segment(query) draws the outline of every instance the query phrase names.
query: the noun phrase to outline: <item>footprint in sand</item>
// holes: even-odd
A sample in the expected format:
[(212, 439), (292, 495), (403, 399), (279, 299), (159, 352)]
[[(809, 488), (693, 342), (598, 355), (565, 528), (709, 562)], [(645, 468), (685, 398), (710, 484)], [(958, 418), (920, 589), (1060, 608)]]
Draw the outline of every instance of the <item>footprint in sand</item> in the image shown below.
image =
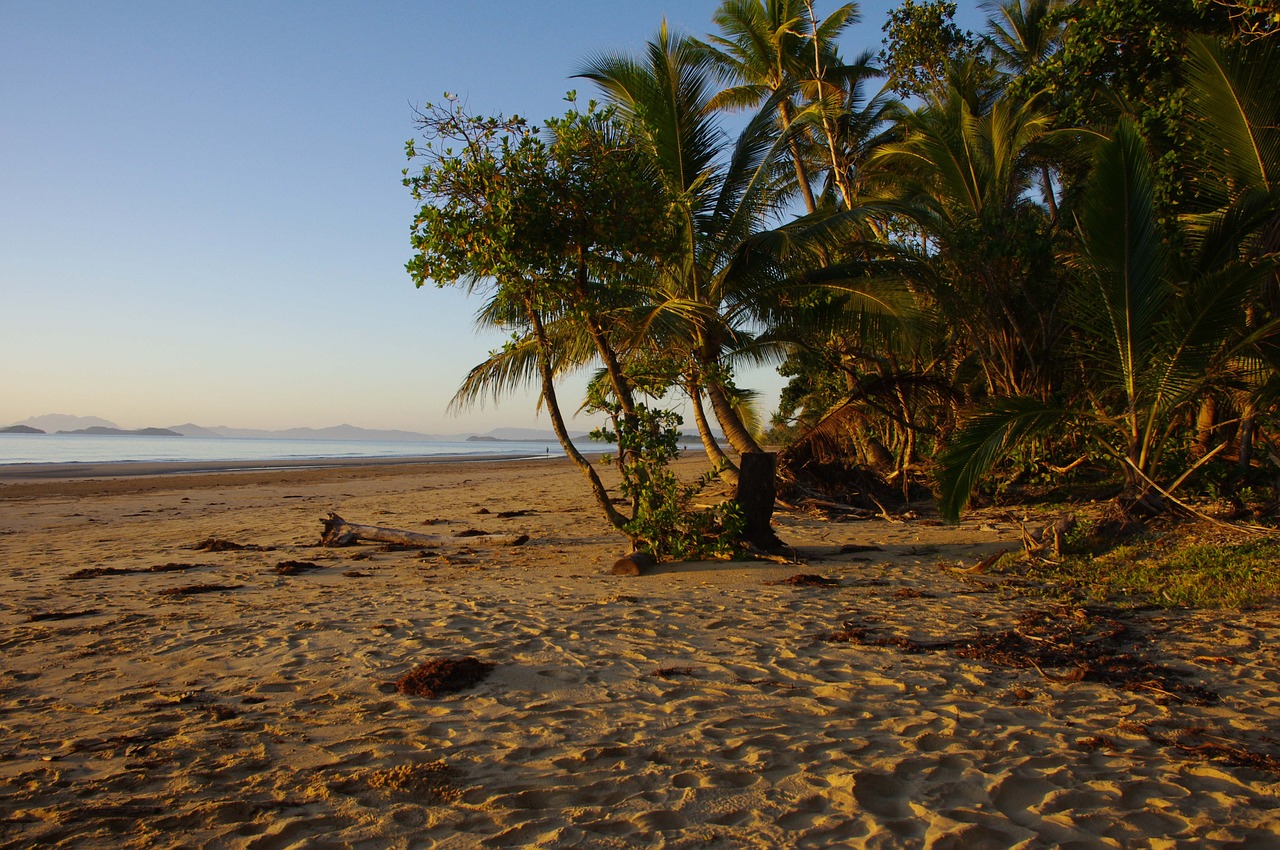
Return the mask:
[(908, 802), (911, 796), (911, 789), (908, 784), (886, 773), (867, 770), (834, 778), (831, 799), (834, 804), (849, 811), (862, 810), (884, 818), (903, 818), (911, 814)]

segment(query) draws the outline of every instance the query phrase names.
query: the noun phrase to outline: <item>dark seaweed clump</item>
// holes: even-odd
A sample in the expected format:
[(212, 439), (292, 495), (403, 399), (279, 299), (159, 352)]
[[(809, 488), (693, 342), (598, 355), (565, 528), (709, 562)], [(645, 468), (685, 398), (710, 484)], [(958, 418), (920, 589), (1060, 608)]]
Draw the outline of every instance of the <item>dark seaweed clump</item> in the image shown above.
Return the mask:
[(470, 656), (459, 658), (436, 658), (421, 664), (396, 681), (396, 689), (401, 693), (432, 698), (464, 690), (477, 684), (489, 675), (495, 665)]

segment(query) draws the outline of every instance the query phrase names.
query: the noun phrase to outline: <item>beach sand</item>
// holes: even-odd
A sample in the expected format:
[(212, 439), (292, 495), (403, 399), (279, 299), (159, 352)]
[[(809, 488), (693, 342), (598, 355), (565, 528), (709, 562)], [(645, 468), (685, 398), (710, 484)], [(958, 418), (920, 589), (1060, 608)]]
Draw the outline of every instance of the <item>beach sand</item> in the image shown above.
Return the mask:
[[(593, 510), (585, 484), (566, 461), (528, 461), (284, 469), (78, 480), (0, 480), (0, 848), (931, 847), (935, 848), (1280, 847), (1280, 776), (1240, 752), (1280, 752), (1278, 612), (1148, 612), (1128, 615), (1126, 639), (1142, 657), (1181, 671), (1198, 692), (1070, 680), (1069, 671), (1016, 667), (917, 645), (1014, 627), (1027, 611), (1052, 607), (989, 574), (964, 570), (1021, 539), (1015, 518), (991, 511), (945, 527), (928, 516), (836, 522), (781, 511), (775, 525), (803, 563), (680, 563), (637, 578), (607, 574), (626, 547)], [(351, 521), (447, 535), (470, 529), (529, 534), (520, 547), (474, 547), (460, 537), (428, 550), (316, 549), (321, 518), (332, 509)], [(488, 678), (469, 689), (433, 698), (400, 694), (394, 683), (419, 664), (440, 657), (473, 656), (494, 665)], [(837, 580), (833, 587), (772, 584), (800, 572)], [(264, 549), (197, 551), (190, 547), (211, 537)], [(285, 575), (276, 568), (288, 560), (319, 567)], [(1085, 616), (1055, 609), (1049, 619)]]

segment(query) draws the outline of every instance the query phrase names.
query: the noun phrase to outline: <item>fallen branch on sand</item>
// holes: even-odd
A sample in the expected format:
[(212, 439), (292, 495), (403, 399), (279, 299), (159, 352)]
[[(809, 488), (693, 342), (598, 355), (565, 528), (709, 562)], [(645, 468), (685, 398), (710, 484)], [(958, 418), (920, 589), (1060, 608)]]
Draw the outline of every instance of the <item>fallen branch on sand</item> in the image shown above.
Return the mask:
[(528, 541), (528, 534), (501, 534), (467, 533), (451, 536), (427, 534), (376, 526), (351, 523), (331, 511), (326, 519), (320, 520), (325, 528), (319, 545), (330, 547), (340, 547), (354, 545), (362, 541), (404, 545), (412, 547), (435, 547), (446, 542), (464, 542), (469, 546), (518, 546)]

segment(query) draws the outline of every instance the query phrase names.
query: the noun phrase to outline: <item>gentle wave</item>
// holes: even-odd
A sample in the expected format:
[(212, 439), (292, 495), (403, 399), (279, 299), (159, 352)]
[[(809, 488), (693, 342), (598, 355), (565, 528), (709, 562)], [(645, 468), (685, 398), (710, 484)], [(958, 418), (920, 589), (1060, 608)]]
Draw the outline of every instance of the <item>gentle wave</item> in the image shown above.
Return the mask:
[[(311, 440), (230, 437), (215, 438), (124, 435), (40, 435), (0, 434), (0, 465), (69, 463), (140, 462), (269, 461), (344, 458), (373, 458), (473, 456), (561, 456), (565, 453), (557, 443), (537, 441), (389, 441)], [(604, 444), (592, 444), (589, 450), (602, 451)]]

